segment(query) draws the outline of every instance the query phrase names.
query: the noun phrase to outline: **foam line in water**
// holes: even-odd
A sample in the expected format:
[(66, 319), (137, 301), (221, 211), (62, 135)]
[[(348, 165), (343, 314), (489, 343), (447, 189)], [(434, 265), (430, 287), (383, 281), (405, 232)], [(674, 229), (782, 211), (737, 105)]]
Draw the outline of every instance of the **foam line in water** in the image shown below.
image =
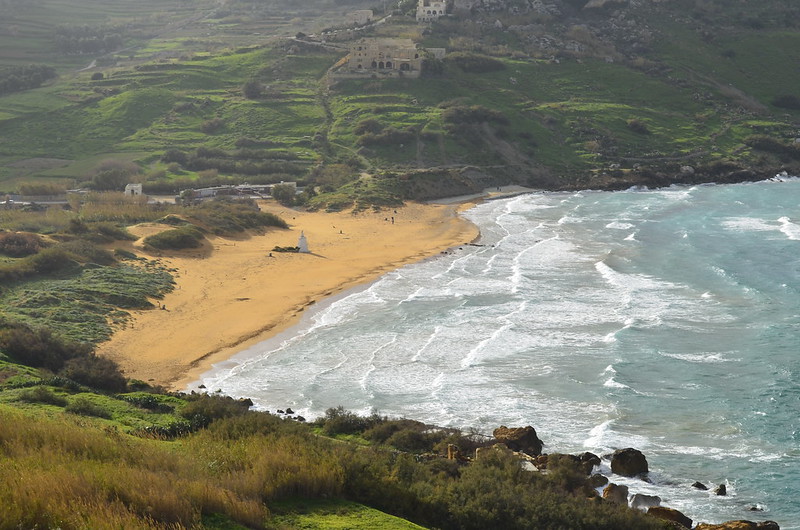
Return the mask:
[(464, 369), (474, 365), (479, 354), (491, 343), (514, 326), (514, 322), (510, 319), (513, 315), (523, 312), (527, 306), (527, 302), (523, 301), (515, 310), (497, 319), (505, 322), (502, 326), (497, 329), (487, 338), (477, 344), (466, 356), (461, 362), (461, 368)]
[(439, 336), (442, 330), (442, 326), (437, 325), (429, 337), (423, 345), (417, 351), (411, 358), (411, 362), (417, 362), (426, 350)]
[(800, 240), (800, 226), (792, 222), (790, 218), (786, 217), (782, 217), (778, 220), (781, 224), (780, 231), (787, 236), (788, 239), (793, 240)]

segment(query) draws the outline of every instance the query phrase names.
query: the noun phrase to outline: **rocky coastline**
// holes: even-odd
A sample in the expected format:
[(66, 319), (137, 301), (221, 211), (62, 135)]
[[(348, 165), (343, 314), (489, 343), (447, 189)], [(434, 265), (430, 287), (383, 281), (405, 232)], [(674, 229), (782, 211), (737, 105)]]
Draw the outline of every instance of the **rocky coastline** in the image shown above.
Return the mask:
[[(614, 476), (637, 479), (650, 484), (649, 465), (645, 456), (640, 450), (633, 448), (621, 448), (612, 453), (599, 456), (590, 452), (584, 452), (579, 454), (543, 453), (544, 444), (532, 426), (520, 427), (501, 426), (494, 430), (492, 438), (485, 446), (476, 449), (474, 457), (467, 457), (454, 445), (448, 446), (447, 458), (467, 465), (474, 460), (484, 459), (489, 452), (500, 451), (512, 454), (520, 459), (521, 465), (532, 472), (548, 473), (552, 464), (562, 465), (566, 462), (584, 476), (592, 488), (590, 495), (598, 501), (614, 503), (643, 511), (649, 515), (667, 521), (676, 529), (713, 530), (780, 530), (778, 523), (768, 520), (758, 522), (740, 519), (717, 524), (696, 522), (676, 509), (661, 505), (662, 499), (658, 496), (631, 492), (628, 486), (614, 483)], [(711, 490), (715, 495), (726, 496), (726, 488), (723, 483)], [(700, 481), (686, 487), (709, 490)], [(601, 466), (610, 469), (610, 473), (601, 471)]]

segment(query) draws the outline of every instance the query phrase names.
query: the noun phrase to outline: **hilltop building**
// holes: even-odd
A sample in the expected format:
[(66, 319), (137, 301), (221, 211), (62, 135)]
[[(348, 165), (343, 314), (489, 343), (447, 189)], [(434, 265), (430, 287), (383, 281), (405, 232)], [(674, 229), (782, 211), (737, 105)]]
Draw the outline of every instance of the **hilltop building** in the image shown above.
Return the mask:
[(419, 22), (427, 22), (434, 21), (447, 14), (447, 2), (439, 0), (418, 0), (418, 3), (416, 13), (416, 20)]
[(343, 69), (350, 74), (367, 75), (401, 76), (418, 77), (421, 72), (423, 56), (422, 52), (411, 39), (387, 38), (377, 38), (371, 39), (363, 38), (351, 44), (349, 55)]

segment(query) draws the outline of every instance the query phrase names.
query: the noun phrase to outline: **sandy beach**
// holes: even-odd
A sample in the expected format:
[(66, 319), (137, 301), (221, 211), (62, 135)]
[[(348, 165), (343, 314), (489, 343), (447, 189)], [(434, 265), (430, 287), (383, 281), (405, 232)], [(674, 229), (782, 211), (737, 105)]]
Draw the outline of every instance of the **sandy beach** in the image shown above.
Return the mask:
[[(98, 348), (98, 353), (118, 361), (128, 377), (180, 390), (217, 362), (270, 337), (297, 322), (304, 309), (324, 298), (360, 284), (372, 281), (390, 270), (440, 253), (449, 248), (470, 242), (478, 236), (477, 228), (457, 214), (459, 204), (409, 204), (401, 208), (355, 213), (301, 212), (266, 201), (261, 208), (279, 215), (291, 225), (289, 230), (273, 229), (236, 238), (212, 237), (206, 248), (157, 256), (143, 252), (139, 241), (132, 244), (131, 249), (146, 257), (160, 259), (164, 266), (176, 269), (174, 290), (158, 302), (166, 308), (132, 312), (130, 323)], [(310, 254), (269, 252), (274, 246), (296, 246), (302, 230), (308, 241)], [(163, 225), (144, 224), (130, 229), (136, 235), (142, 237), (164, 229)]]

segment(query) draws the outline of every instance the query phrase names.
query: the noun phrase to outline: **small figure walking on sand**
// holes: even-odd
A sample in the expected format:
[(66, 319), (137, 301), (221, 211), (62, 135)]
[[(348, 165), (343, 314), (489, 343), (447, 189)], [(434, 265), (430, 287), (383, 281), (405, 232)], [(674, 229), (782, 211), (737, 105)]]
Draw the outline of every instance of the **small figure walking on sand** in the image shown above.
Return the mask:
[(395, 219), (392, 215), (391, 219), (391, 223), (393, 224), (395, 223)]

